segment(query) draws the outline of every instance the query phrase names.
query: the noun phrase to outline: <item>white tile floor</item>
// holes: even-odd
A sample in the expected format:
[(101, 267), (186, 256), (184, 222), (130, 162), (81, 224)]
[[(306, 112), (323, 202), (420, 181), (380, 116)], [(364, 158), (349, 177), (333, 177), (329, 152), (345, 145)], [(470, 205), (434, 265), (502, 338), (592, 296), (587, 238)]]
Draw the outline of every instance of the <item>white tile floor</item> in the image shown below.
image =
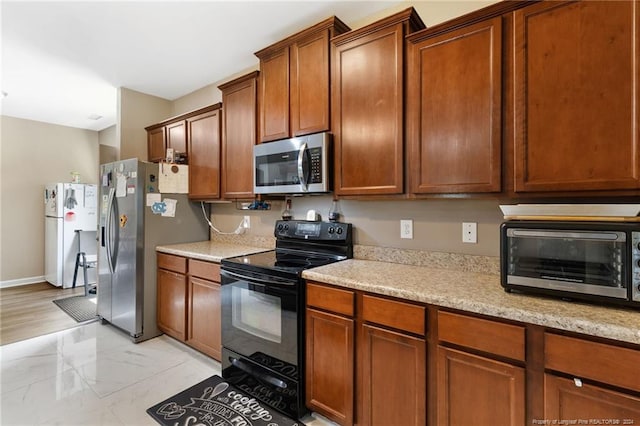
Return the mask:
[[(220, 363), (164, 335), (136, 345), (123, 333), (109, 325), (94, 322), (82, 326), (0, 347), (0, 424), (4, 426), (29, 425), (158, 425), (144, 410), (155, 404), (215, 374), (221, 375)], [(303, 422), (308, 425), (321, 426), (332, 424), (307, 415)]]

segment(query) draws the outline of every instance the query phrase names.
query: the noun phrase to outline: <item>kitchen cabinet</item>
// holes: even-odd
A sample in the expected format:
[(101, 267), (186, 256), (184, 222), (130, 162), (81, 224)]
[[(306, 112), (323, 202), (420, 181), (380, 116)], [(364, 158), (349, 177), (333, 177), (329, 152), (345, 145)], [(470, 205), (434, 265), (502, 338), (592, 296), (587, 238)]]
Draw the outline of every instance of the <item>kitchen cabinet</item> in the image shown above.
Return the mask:
[(628, 348), (548, 332), (544, 334), (545, 368), (547, 372), (544, 377), (544, 418), (587, 419), (618, 419), (621, 424), (637, 424), (640, 420), (640, 366), (640, 350)]
[(425, 307), (364, 294), (360, 295), (362, 306), (360, 332), (361, 336), (357, 361), (361, 370), (361, 415), (357, 418), (367, 425), (388, 425), (392, 424), (413, 425), (426, 425), (426, 370)]
[(192, 347), (217, 360), (221, 360), (221, 318), (220, 295), (220, 268), (219, 264), (162, 253), (157, 253), (157, 313), (158, 328), (168, 335)]
[(404, 103), (405, 35), (425, 27), (413, 7), (401, 12), (364, 27), (333, 38), (334, 52), (332, 78), (332, 116), (335, 152), (334, 190), (337, 196), (355, 195), (402, 194), (404, 190)]
[(639, 12), (636, 2), (618, 1), (583, 1), (579, 2), (540, 2), (518, 10), (514, 14), (514, 98), (513, 115), (515, 119), (514, 170), (513, 184), (515, 193), (566, 191), (627, 190), (640, 188), (640, 143), (637, 133), (639, 91), (636, 47), (640, 39), (638, 32)]
[(148, 162), (159, 162), (165, 159), (166, 155), (166, 151), (167, 143), (166, 145), (165, 126), (158, 126), (160, 127), (147, 128), (148, 150)]
[(323, 286), (309, 282), (307, 288), (306, 331), (306, 405), (311, 409), (342, 425), (354, 425), (354, 404), (355, 322), (353, 318), (355, 305), (355, 292)]
[(166, 140), (168, 148), (173, 148), (175, 154), (180, 153), (187, 154), (188, 159), (187, 134), (187, 122), (184, 120), (179, 120), (179, 121), (172, 123), (166, 125)]
[[(307, 286), (306, 384), (307, 406), (342, 425), (363, 424), (367, 425), (408, 424), (424, 424), (426, 420), (426, 376), (425, 311), (424, 307), (309, 282)], [(354, 341), (354, 333), (358, 333), (358, 346)], [(356, 312), (356, 297), (361, 310)], [(402, 360), (393, 363), (388, 360)]]
[(197, 200), (220, 199), (220, 173), (221, 163), (220, 159), (221, 141), (221, 104), (219, 103), (198, 111), (196, 115), (190, 116), (186, 119), (187, 127), (189, 158), (189, 198)]
[(157, 256), (157, 320), (158, 328), (165, 333), (179, 340), (184, 341), (186, 336), (187, 279), (186, 274), (187, 268), (186, 259), (181, 257), (158, 253)]
[[(500, 424), (516, 426), (526, 424), (526, 402), (525, 371), (523, 364), (525, 360), (525, 331), (524, 327), (438, 310), (437, 319), (438, 324), (437, 371), (436, 399), (437, 403), (437, 425)], [(505, 362), (505, 357), (513, 361)], [(447, 347), (453, 344), (455, 348)]]
[(188, 316), (186, 343), (217, 360), (221, 361), (221, 327), (220, 284), (220, 265), (195, 259), (189, 259)]
[(185, 119), (175, 117), (164, 122), (152, 125), (145, 128), (147, 133), (148, 162), (157, 162), (164, 161), (166, 157), (166, 148), (173, 148), (174, 153), (182, 153), (188, 156), (187, 141), (187, 127)]
[(232, 199), (253, 198), (253, 148), (257, 140), (257, 79), (260, 72), (256, 71), (233, 80), (217, 87), (222, 91), (222, 99), (224, 107), (222, 135), (221, 182), (221, 196), (225, 199)]
[(502, 109), (502, 18), (498, 16), (475, 24), (435, 34), (425, 31), (419, 31), (408, 37), (408, 80), (407, 133), (409, 152), (407, 166), (409, 170), (409, 192), (414, 194), (499, 192), (501, 187)]
[(350, 29), (336, 17), (332, 17), (255, 53), (260, 60), (259, 95), (259, 141), (264, 142), (330, 130), (330, 38)]

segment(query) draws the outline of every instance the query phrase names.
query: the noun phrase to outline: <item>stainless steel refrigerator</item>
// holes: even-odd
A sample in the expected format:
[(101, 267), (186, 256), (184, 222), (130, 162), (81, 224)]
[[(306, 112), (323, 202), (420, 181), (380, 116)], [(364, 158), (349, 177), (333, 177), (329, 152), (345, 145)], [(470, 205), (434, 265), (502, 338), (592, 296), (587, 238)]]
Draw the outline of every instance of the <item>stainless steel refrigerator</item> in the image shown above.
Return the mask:
[[(136, 158), (100, 165), (100, 213), (99, 217), (98, 278), (97, 290), (98, 300), (97, 313), (101, 319), (126, 332), (137, 342), (155, 337), (163, 333), (157, 328), (156, 313), (156, 245), (209, 240), (209, 232), (207, 223), (200, 204), (189, 201), (187, 194), (159, 194), (159, 164), (140, 162)], [(171, 214), (173, 203), (175, 199), (175, 215)]]

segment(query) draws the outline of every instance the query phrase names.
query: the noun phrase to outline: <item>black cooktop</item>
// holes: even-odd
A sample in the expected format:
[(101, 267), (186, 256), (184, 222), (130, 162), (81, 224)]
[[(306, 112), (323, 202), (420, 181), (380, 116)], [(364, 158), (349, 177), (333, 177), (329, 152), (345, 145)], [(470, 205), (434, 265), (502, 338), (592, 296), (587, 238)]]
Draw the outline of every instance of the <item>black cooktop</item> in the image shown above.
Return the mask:
[(223, 259), (222, 265), (259, 272), (268, 273), (278, 272), (293, 276), (299, 276), (303, 270), (324, 265), (346, 259), (346, 256), (279, 249), (269, 251)]
[(352, 224), (325, 222), (293, 221), (277, 221), (274, 233), (276, 237), (276, 249), (258, 253), (222, 259), (221, 263), (223, 268), (232, 269), (288, 278), (299, 278), (303, 270), (332, 263), (352, 257), (353, 248), (352, 239)]

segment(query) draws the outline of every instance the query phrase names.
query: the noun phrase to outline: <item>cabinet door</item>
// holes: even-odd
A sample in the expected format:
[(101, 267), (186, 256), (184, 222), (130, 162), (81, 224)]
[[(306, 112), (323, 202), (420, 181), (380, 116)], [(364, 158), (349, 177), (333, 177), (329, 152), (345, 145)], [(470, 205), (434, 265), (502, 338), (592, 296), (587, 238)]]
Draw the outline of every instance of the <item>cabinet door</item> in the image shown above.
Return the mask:
[(157, 276), (157, 318), (158, 328), (167, 334), (180, 340), (184, 341), (186, 336), (186, 310), (187, 288), (187, 280), (185, 275), (161, 269), (158, 269)]
[(189, 285), (188, 328), (187, 343), (195, 348), (220, 361), (221, 359), (221, 319), (220, 296), (220, 284), (210, 281), (190, 276)]
[(364, 324), (361, 328), (361, 343), (358, 361), (362, 372), (362, 420), (361, 424), (382, 426), (393, 425), (424, 425), (426, 421), (426, 348), (425, 340), (371, 326)]
[(408, 134), (411, 154), (409, 158), (411, 193), (440, 193), (495, 192), (501, 190), (501, 130), (502, 32), (501, 17), (457, 30), (410, 45), (409, 54), (409, 78)]
[[(566, 419), (585, 420), (586, 422), (580, 424), (640, 424), (640, 397), (613, 391), (587, 384), (576, 385), (573, 380), (545, 374), (544, 403), (544, 415), (546, 419)], [(617, 421), (617, 423), (585, 423), (593, 420), (602, 421)]]
[(222, 97), (224, 108), (224, 119), (222, 145), (222, 165), (221, 169), (222, 175), (222, 198), (253, 198), (253, 148), (256, 142), (257, 116), (257, 73), (253, 73), (251, 77), (236, 84), (222, 88)]
[(354, 420), (354, 320), (331, 314), (325, 313), (311, 309), (306, 309), (306, 403), (308, 407), (337, 422), (342, 425), (352, 425)]
[(395, 24), (335, 46), (332, 93), (333, 125), (335, 148), (335, 192), (339, 195), (398, 194), (403, 193), (403, 137), (404, 133), (403, 110), (403, 50), (403, 24)]
[(289, 47), (286, 47), (266, 57), (260, 58), (259, 113), (259, 137), (261, 142), (271, 141), (286, 138), (290, 136), (289, 113)]
[(168, 124), (166, 128), (167, 147), (173, 148), (175, 152), (187, 153), (189, 155), (187, 148), (187, 142), (186, 125), (185, 121), (179, 121), (179, 122)]
[(515, 12), (515, 142), (515, 176), (514, 187), (516, 192), (539, 191), (636, 189), (640, 187), (640, 143), (638, 139), (638, 63), (636, 47), (640, 41), (638, 35), (638, 3), (630, 1), (583, 1), (579, 2), (544, 2), (530, 6)]
[(155, 129), (149, 130), (147, 134), (148, 138), (148, 162), (158, 162), (164, 159), (166, 154), (166, 150), (165, 127), (160, 127)]
[(525, 424), (525, 373), (524, 368), (439, 346), (438, 351), (437, 374), (437, 424), (442, 426), (447, 425), (502, 425), (517, 426)]
[(220, 197), (220, 110), (218, 109), (188, 119), (189, 153), (189, 198), (198, 199), (216, 199)]
[(290, 93), (291, 129), (293, 137), (329, 130), (330, 126), (329, 101), (329, 77), (330, 73), (329, 64), (329, 30), (327, 29), (309, 38), (297, 42), (291, 46), (291, 69), (290, 73), (291, 79)]

